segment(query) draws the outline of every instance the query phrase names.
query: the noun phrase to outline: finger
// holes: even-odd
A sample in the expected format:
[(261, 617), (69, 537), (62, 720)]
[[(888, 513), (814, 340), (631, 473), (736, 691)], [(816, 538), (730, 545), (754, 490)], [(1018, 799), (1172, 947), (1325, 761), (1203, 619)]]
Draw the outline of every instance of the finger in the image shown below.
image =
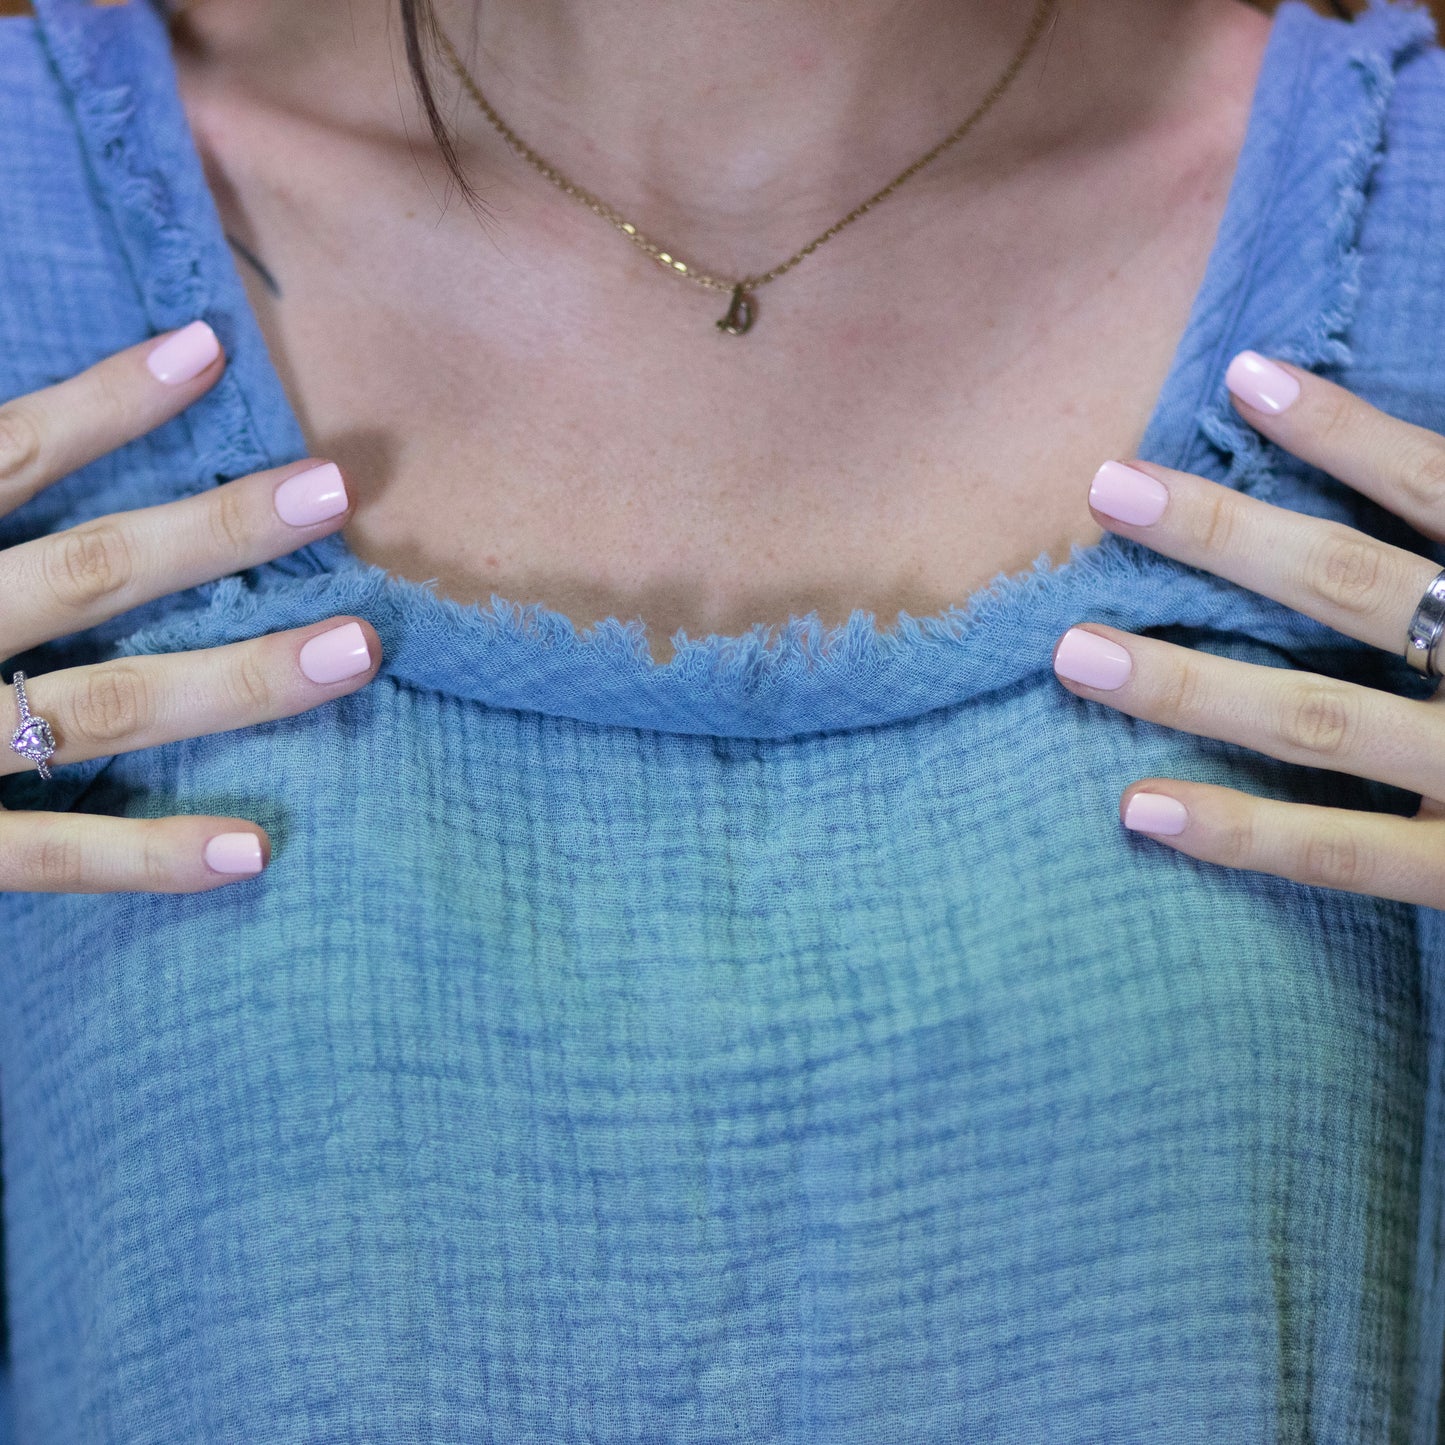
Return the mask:
[(1293, 365), (1244, 350), (1232, 360), (1224, 378), (1238, 411), (1257, 430), (1296, 456), (1361, 492), (1411, 523), (1416, 530), (1436, 541), (1445, 539), (1445, 437), (1428, 429), (1391, 416), (1338, 384)]
[(18, 507), (44, 487), (157, 427), (192, 403), (215, 383), (226, 365), (218, 339), (206, 322), (198, 322), (116, 352), (68, 379), (0, 404), (0, 515)]
[(216, 816), (178, 816), (159, 819), (128, 819), (101, 815), (28, 812), (0, 813), (0, 891), (87, 893), (134, 891), (177, 893), (197, 892), (256, 876), (270, 861), (270, 839), (253, 823)]
[[(382, 652), (375, 628), (363, 620), (337, 617), (312, 625), (208, 649), (132, 657), (26, 677), (25, 686), (30, 712), (49, 721), (56, 749), (47, 762), (52, 767), (288, 717), (360, 688), (374, 678)], [(9, 739), (21, 725), (15, 689), (7, 686), (0, 708), (0, 731)], [(35, 763), (9, 747), (0, 750), (0, 777), (34, 767)]]
[(1094, 624), (1071, 628), (1054, 648), (1054, 671), (1068, 690), (1165, 727), (1238, 744), (1282, 761), (1346, 773), (1434, 797), (1445, 797), (1445, 714), (1423, 702), (1306, 671), (1247, 663)]
[(38, 644), (92, 626), (140, 604), (270, 560), (345, 525), (352, 504), (336, 464), (308, 461), (238, 479), (183, 499), (106, 516), (0, 551), (0, 657), (14, 656)]
[(1404, 654), (1409, 624), (1426, 586), (1441, 570), (1437, 563), (1336, 522), (1278, 507), (1202, 477), (1133, 459), (1129, 464), (1105, 461), (1091, 484), (1089, 500), (1092, 513), (1111, 530), (1282, 603), (1347, 635), (1396, 654)]
[(1120, 818), (1125, 826), (1196, 858), (1224, 866), (1262, 872), (1297, 882), (1437, 908), (1445, 907), (1445, 821), (1362, 812), (1261, 798), (1214, 785), (1170, 779), (1150, 779), (1131, 784), (1121, 799)]

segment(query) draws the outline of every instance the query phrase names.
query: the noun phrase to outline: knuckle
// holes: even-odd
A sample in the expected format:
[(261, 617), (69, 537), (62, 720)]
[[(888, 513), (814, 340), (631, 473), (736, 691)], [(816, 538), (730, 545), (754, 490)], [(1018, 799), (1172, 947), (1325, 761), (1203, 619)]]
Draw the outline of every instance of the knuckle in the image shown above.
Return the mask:
[(1353, 889), (1363, 886), (1366, 881), (1367, 866), (1355, 837), (1348, 828), (1327, 825), (1309, 833), (1304, 839), (1295, 880), (1308, 884)]
[(112, 365), (104, 364), (94, 367), (89, 377), (91, 392), (85, 401), (93, 419), (112, 429), (124, 427), (132, 418), (135, 412), (136, 403), (121, 383), (119, 371)]
[(170, 888), (174, 882), (171, 853), (166, 832), (148, 819), (143, 826), (140, 862), (140, 875), (146, 891), (164, 891)]
[(1249, 867), (1253, 860), (1255, 851), (1253, 820), (1249, 811), (1242, 811), (1225, 825), (1219, 834), (1214, 852), (1218, 862), (1227, 866), (1238, 867)]
[(10, 481), (18, 479), (38, 461), (41, 450), (41, 435), (38, 422), (26, 408), (15, 403), (0, 406), (0, 480)]
[(250, 528), (247, 522), (245, 500), (240, 488), (227, 485), (216, 490), (208, 515), (213, 541), (219, 550), (228, 555), (248, 550), (251, 545)]
[(1186, 655), (1179, 659), (1160, 700), (1163, 718), (1183, 724), (1200, 720), (1207, 706), (1208, 695), (1202, 670), (1192, 656)]
[(1413, 444), (1400, 466), (1397, 484), (1405, 497), (1419, 511), (1440, 513), (1445, 511), (1445, 440), (1428, 438), (1424, 441)]
[(133, 575), (134, 563), (129, 541), (121, 529), (107, 520), (71, 529), (53, 539), (43, 551), (41, 569), (44, 580), (56, 602), (69, 610), (84, 609), (127, 586)]
[(72, 727), (79, 738), (91, 744), (103, 745), (147, 731), (152, 722), (154, 702), (151, 689), (141, 671), (135, 667), (122, 664), (97, 668), (72, 702)]
[(86, 878), (84, 853), (78, 837), (70, 828), (54, 831), (38, 840), (34, 848), (27, 851), (21, 869), (21, 883), (35, 886), (44, 891), (77, 891)]
[(1351, 393), (1341, 388), (1326, 388), (1316, 401), (1314, 433), (1318, 440), (1335, 443), (1348, 440), (1348, 434), (1359, 414), (1358, 399)]
[(1211, 487), (1206, 489), (1201, 520), (1201, 540), (1204, 548), (1211, 556), (1229, 551), (1238, 511), (1236, 495), (1225, 487)]
[(1331, 528), (1311, 552), (1306, 568), (1305, 585), (1316, 597), (1345, 611), (1355, 614), (1367, 614), (1378, 601), (1384, 555), (1379, 546), (1346, 529), (1338, 531)]
[(274, 688), (272, 679), (261, 657), (255, 651), (247, 650), (239, 658), (230, 673), (230, 687), (233, 701), (242, 713), (270, 716), (274, 705)]
[(1287, 691), (1281, 708), (1276, 730), (1278, 740), (1294, 750), (1322, 758), (1338, 758), (1348, 751), (1357, 733), (1357, 707), (1350, 692), (1334, 683), (1305, 683), (1291, 686)]

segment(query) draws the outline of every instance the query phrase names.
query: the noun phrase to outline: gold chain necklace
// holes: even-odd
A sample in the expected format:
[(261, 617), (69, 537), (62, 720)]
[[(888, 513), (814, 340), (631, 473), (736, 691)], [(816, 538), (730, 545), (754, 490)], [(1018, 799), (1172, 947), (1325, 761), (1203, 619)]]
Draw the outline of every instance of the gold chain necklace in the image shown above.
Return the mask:
[(728, 313), (715, 324), (722, 332), (739, 336), (749, 329), (757, 315), (753, 290), (785, 273), (853, 221), (859, 218), (966, 134), (1006, 90), (1033, 49), (1057, 0), (1039, 0), (1025, 40), (1013, 60), (973, 113), (949, 135), (882, 188), (778, 266), (766, 272), (737, 279), (718, 277), (702, 271), (652, 242), (613, 208), (573, 183), (523, 142), (496, 113), (460, 60), (445, 33), (438, 28), (438, 38), (449, 63), (480, 109), (516, 153), (567, 194), (612, 224), (665, 269), (705, 287), (732, 292)]

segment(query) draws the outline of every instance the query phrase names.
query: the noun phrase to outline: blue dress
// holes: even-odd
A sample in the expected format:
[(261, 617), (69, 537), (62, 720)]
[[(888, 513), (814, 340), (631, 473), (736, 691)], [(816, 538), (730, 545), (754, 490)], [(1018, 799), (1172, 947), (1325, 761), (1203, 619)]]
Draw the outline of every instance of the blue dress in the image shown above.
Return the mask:
[[(386, 654), (374, 683), (293, 718), (0, 780), (6, 807), (145, 817), (200, 811), (256, 819), (275, 844), (263, 875), (202, 894), (0, 894), (0, 1123), (3, 1127), (7, 1425), (18, 1445), (215, 1441), (686, 1442), (1436, 1442), (1445, 1329), (1445, 937), (1439, 912), (1202, 863), (1118, 826), (1119, 793), (1148, 774), (1211, 781), (1276, 798), (1411, 814), (1413, 795), (1149, 724), (1070, 694), (1051, 674), (1051, 647), (1071, 622), (1093, 619), (1223, 655), (1426, 695), (1408, 667), (1277, 604), (1111, 534), (926, 617), (706, 637), (658, 667), (637, 623), (578, 631), (545, 606), (462, 606), (358, 561), (337, 536), (8, 660), (28, 671), (216, 645), (349, 612), (374, 623)], [(1290, 0), (1276, 13), (1225, 217), (1139, 454), (1445, 557), (1361, 496), (1262, 440), (1229, 404), (1223, 368), (1246, 345), (1318, 369), (1396, 415), (1445, 431), (1445, 64), (1428, 11), (1379, 0), (1349, 25)], [(16, 396), (198, 315), (217, 328), (231, 361), (217, 387), (180, 417), (0, 517), (0, 546), (303, 457), (307, 448), (248, 305), (178, 102), (164, 25), (150, 6), (40, 0), (37, 17), (0, 19), (0, 397)]]

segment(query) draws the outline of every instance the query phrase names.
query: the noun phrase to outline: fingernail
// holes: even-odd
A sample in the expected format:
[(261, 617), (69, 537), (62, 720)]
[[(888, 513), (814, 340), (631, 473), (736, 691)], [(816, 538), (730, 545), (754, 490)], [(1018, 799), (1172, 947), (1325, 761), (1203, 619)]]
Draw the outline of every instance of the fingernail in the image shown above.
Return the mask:
[(1227, 369), (1225, 379), (1228, 390), (1247, 404), (1265, 413), (1278, 414), (1287, 409), (1297, 398), (1300, 392), (1300, 384), (1292, 375), (1252, 350), (1245, 350), (1236, 355)]
[(1148, 525), (1158, 520), (1168, 503), (1169, 493), (1163, 485), (1142, 471), (1112, 460), (1101, 465), (1092, 482), (1089, 494), (1090, 506), (1106, 516), (1133, 525)]
[(262, 870), (262, 853), (259, 837), (251, 832), (229, 832), (212, 837), (204, 847), (204, 860), (213, 871), (230, 874), (255, 874)]
[(347, 510), (349, 502), (344, 482), (338, 467), (329, 462), (293, 475), (278, 487), (274, 496), (275, 510), (282, 520), (291, 526), (309, 526), (334, 517)]
[(1170, 796), (1141, 792), (1135, 794), (1126, 806), (1123, 821), (1125, 827), (1135, 830), (1166, 835), (1180, 834), (1188, 824), (1189, 814), (1184, 805)]
[(1060, 677), (1102, 690), (1114, 690), (1128, 680), (1132, 669), (1132, 663), (1129, 653), (1116, 644), (1091, 632), (1075, 627), (1066, 632), (1057, 649), (1054, 659), (1054, 669)]
[(350, 622), (313, 637), (300, 649), (299, 660), (302, 671), (313, 682), (325, 684), (340, 681), (357, 675), (372, 665), (366, 636), (358, 623)]
[(186, 326), (164, 340), (151, 350), (146, 358), (146, 366), (156, 378), (166, 384), (179, 384), (193, 379), (207, 368), (221, 352), (220, 343), (210, 326), (199, 320)]

